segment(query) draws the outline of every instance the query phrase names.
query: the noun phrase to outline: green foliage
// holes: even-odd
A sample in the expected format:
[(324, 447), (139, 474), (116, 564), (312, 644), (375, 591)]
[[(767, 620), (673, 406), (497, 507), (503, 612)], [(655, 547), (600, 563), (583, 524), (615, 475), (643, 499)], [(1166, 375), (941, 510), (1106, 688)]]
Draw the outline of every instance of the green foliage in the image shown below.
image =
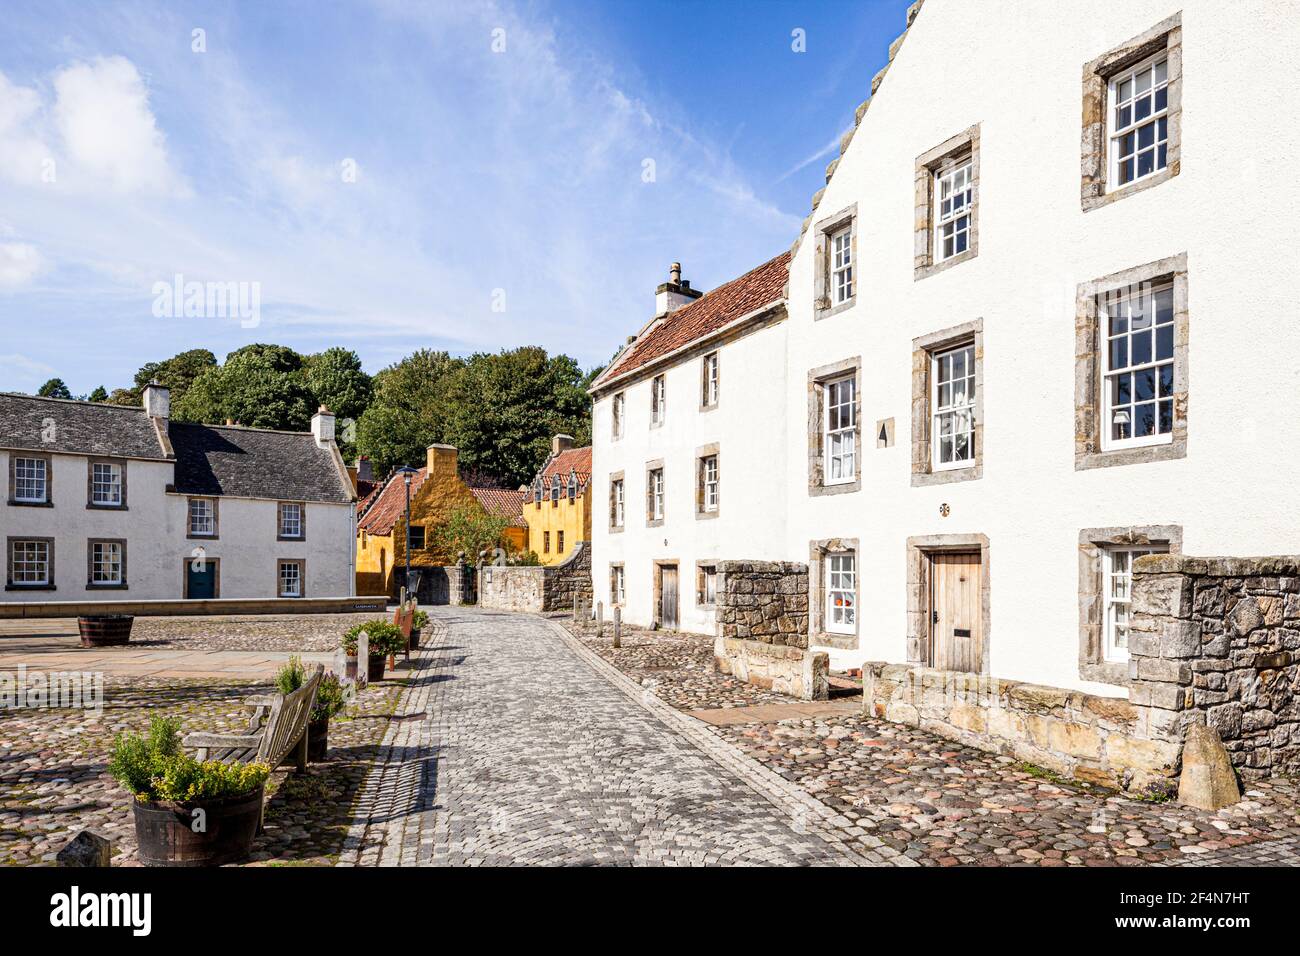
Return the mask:
[(104, 386), (100, 385), (95, 388), (90, 394), (87, 399), (88, 401), (100, 403), (106, 402), (108, 398), (108, 393)]
[(437, 550), (453, 561), (460, 553), (464, 553), (469, 563), (476, 565), (480, 551), (492, 551), (501, 546), (509, 521), (507, 517), (487, 512), (480, 507), (465, 504), (456, 507), (448, 514), (444, 523), (436, 527), (434, 534), (434, 543)]
[(141, 800), (189, 802), (244, 795), (262, 787), (271, 770), (265, 763), (239, 764), (224, 764), (218, 761), (200, 761), (180, 750), (180, 718), (153, 717), (147, 735), (120, 733), (114, 742), (108, 767), (110, 774)]
[(403, 636), (399, 627), (382, 619), (373, 619), (353, 626), (344, 633), (342, 645), (346, 652), (353, 655), (357, 654), (359, 634), (364, 630), (368, 636), (369, 657), (377, 657), (404, 652), (407, 647), (407, 639)]
[(277, 673), (275, 683), (280, 694), (287, 695), (303, 686), (306, 680), (306, 671), (300, 655), (292, 655)]
[(462, 363), (445, 351), (420, 350), (375, 375), (372, 402), (358, 421), (357, 442), (360, 451), (369, 455), (379, 474), (384, 474), (401, 465), (423, 463), (427, 445), (447, 441), (445, 392), (448, 379)]
[(358, 419), (370, 404), (373, 388), (372, 378), (362, 370), (361, 361), (356, 352), (338, 346), (306, 357), (303, 366), (306, 383), (320, 404), (325, 404), (340, 418)]
[(67, 386), (62, 379), (57, 377), (47, 380), (38, 390), (37, 395), (43, 397), (66, 399), (71, 399), (72, 396)]
[(179, 402), (173, 401), (173, 417), (179, 420), (217, 424), (231, 418), (244, 426), (297, 431), (306, 431), (317, 406), (314, 396), (301, 375), (302, 357), (284, 346), (253, 344), (230, 353), (223, 365), (209, 368), (200, 373)]
[(417, 609), (413, 614), (412, 625), (414, 628), (422, 630), (428, 626), (430, 619), (428, 613), (425, 611)]
[(540, 558), (535, 551), (529, 550), (510, 555), (507, 559), (507, 564), (514, 566), (527, 566), (532, 567), (541, 566), (542, 563)]
[(346, 695), (345, 690), (338, 676), (332, 672), (326, 672), (319, 683), (316, 697), (310, 720), (316, 722), (331, 718), (342, 710), (346, 703)]

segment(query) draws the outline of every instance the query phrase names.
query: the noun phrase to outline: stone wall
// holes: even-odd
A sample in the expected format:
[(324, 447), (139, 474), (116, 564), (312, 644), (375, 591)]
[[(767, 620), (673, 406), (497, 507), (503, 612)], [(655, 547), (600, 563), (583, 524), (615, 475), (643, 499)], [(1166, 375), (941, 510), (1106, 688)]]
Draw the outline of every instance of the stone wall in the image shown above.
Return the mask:
[(510, 566), (484, 566), (478, 571), (479, 605), (483, 607), (539, 613), (573, 608), (575, 594), (581, 607), (590, 607), (593, 597), (589, 542), (579, 542), (568, 559), (560, 564), (546, 567)]
[(460, 606), (463, 602), (463, 575), (476, 573), (473, 568), (459, 565), (419, 568), (420, 582), (417, 597), (420, 604)]
[(1175, 741), (1145, 739), (1143, 710), (1122, 699), (1096, 696), (1063, 689), (999, 679), (983, 675), (869, 661), (863, 667), (865, 713), (932, 732), (978, 749), (1009, 755), (1076, 779), (1122, 789), (1142, 789), (1175, 776), (1181, 746)]
[(725, 561), (718, 563), (719, 585), (716, 614), (715, 663), (720, 671), (752, 684), (803, 699), (826, 699), (828, 692), (829, 655), (809, 651), (809, 601), (808, 566), (800, 563), (784, 562)]
[(1190, 723), (1206, 723), (1218, 730), (1234, 766), (1243, 776), (1300, 775), (1300, 556), (1249, 558), (1198, 558), (1179, 555), (1150, 555), (1134, 562), (1130, 656), (1131, 700), (1146, 712), (1149, 732), (1180, 740)]

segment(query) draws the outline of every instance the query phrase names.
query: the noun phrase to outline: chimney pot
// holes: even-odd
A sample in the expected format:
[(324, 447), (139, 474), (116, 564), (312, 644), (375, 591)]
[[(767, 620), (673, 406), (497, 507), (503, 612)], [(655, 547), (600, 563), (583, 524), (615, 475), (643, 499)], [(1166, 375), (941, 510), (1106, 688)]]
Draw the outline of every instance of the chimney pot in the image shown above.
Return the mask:
[(670, 269), (670, 282), (674, 284), (679, 284), (681, 281), (681, 266), (680, 262), (672, 262)]

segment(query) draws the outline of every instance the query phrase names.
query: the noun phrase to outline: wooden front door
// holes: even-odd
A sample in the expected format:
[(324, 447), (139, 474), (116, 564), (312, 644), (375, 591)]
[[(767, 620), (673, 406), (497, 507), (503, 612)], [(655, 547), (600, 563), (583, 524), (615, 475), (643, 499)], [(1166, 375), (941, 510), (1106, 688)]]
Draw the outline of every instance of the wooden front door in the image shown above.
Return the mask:
[(185, 595), (186, 599), (212, 599), (218, 596), (217, 560), (213, 559), (186, 559), (185, 577)]
[(675, 630), (679, 627), (678, 614), (678, 565), (659, 565), (660, 579), (660, 624), (664, 629)]
[(930, 662), (933, 667), (947, 670), (977, 672), (982, 671), (983, 649), (981, 595), (981, 559), (979, 553), (956, 553), (940, 552), (929, 555), (930, 571)]

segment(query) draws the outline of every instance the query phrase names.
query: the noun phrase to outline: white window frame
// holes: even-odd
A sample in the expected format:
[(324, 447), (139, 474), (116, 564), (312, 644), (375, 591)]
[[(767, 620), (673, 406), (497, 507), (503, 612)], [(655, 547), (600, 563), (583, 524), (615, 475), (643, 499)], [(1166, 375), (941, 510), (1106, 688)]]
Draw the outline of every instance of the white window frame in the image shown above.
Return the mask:
[(703, 360), (702, 389), (702, 405), (707, 408), (712, 408), (718, 404), (719, 396), (719, 353), (715, 351), (704, 356)]
[(719, 507), (719, 464), (717, 455), (713, 454), (704, 457), (701, 462), (702, 498), (702, 507), (705, 512), (716, 512)]
[[(1159, 173), (1168, 167), (1168, 51), (1162, 51), (1114, 75), (1108, 80), (1106, 125), (1109, 163), (1107, 190), (1112, 192), (1129, 187)], [(1130, 135), (1135, 138), (1133, 151), (1129, 156), (1133, 163), (1133, 177), (1124, 183), (1120, 183), (1120, 170), (1123, 160), (1120, 154), (1123, 139)], [(1139, 96), (1145, 97), (1149, 92), (1151, 100), (1151, 112), (1139, 120), (1134, 120)], [(1138, 175), (1138, 155), (1148, 149), (1152, 152), (1152, 168), (1149, 172)], [(1151, 70), (1151, 85), (1139, 94), (1136, 90), (1137, 76)], [(1152, 143), (1141, 148), (1139, 131), (1148, 127), (1152, 128)], [(1163, 90), (1165, 94), (1165, 106), (1156, 109), (1158, 93)], [(1125, 109), (1129, 109), (1127, 125), (1121, 125), (1121, 114)], [(1121, 85), (1129, 83), (1128, 95), (1121, 100)], [(1164, 66), (1164, 80), (1156, 81), (1157, 69)], [(1165, 146), (1165, 163), (1160, 165), (1160, 146)], [(1159, 135), (1162, 120), (1166, 134), (1163, 139)]]
[(621, 391), (613, 395), (612, 402), (612, 440), (619, 440), (624, 436), (626, 393)]
[[(1103, 646), (1102, 651), (1104, 661), (1112, 663), (1124, 663), (1129, 660), (1128, 643), (1128, 633), (1131, 625), (1132, 577), (1132, 563), (1139, 556), (1168, 552), (1168, 546), (1148, 545), (1139, 547), (1107, 546), (1102, 547)], [(1116, 558), (1123, 556), (1123, 566), (1117, 566)], [(1117, 642), (1122, 632), (1124, 640), (1122, 648)]]
[(702, 579), (699, 597), (699, 605), (707, 607), (717, 606), (717, 588), (718, 574), (716, 566), (706, 565), (699, 568)]
[[(960, 345), (931, 353), (931, 465), (932, 471), (942, 471), (975, 466), (975, 346), (971, 341)], [(950, 434), (953, 440), (953, 460), (946, 462), (941, 460), (942, 440), (945, 436), (943, 428), (945, 422), (952, 422), (954, 426)], [(958, 459), (956, 455), (958, 431), (956, 426), (965, 415), (967, 443), (966, 447), (967, 457)], [(963, 358), (963, 373), (958, 380), (951, 373), (958, 352)], [(952, 400), (957, 391), (954, 387), (959, 380), (964, 387), (964, 400), (959, 404)], [(947, 381), (941, 381), (945, 366), (949, 369)], [(947, 402), (942, 399), (947, 386)]]
[(611, 602), (616, 605), (620, 606), (624, 605), (626, 600), (625, 581), (625, 568), (621, 565), (615, 565), (612, 569), (612, 574), (613, 578), (612, 585)]
[(121, 507), (123, 503), (123, 469), (121, 464), (108, 462), (92, 462), (92, 504), (103, 507)]
[(825, 629), (830, 633), (856, 634), (857, 586), (856, 551), (825, 554), (824, 560), (825, 584), (825, 608), (824, 615)]
[(666, 416), (666, 374), (661, 374), (654, 377), (651, 382), (651, 425), (660, 425), (664, 423)]
[[(304, 537), (303, 528), (303, 515), (304, 507), (301, 503), (281, 502), (279, 506), (279, 536), (285, 539), (300, 540)], [(290, 514), (296, 514), (296, 522), (287, 520)]]
[[(296, 560), (280, 560), (278, 564), (277, 573), (278, 582), (277, 587), (277, 596), (283, 598), (301, 598), (303, 594), (303, 566), (301, 562)], [(295, 584), (295, 590), (286, 590), (286, 577), (285, 570), (293, 568), (293, 574), (289, 576)]]
[(623, 479), (615, 479), (612, 483), (611, 495), (613, 500), (614, 512), (614, 527), (619, 528), (625, 527), (625, 487)]
[[(856, 374), (827, 381), (824, 386), (823, 412), (824, 484), (829, 485), (850, 483), (856, 480), (858, 433)], [(841, 410), (834, 423), (837, 427), (833, 427), (833, 410)], [(848, 391), (847, 401), (842, 393), (845, 387)], [(844, 425), (845, 413), (850, 421)]]
[[(215, 517), (215, 502), (209, 498), (189, 498), (187, 512), (187, 520), (188, 534), (197, 537), (214, 537), (216, 532)], [(206, 506), (206, 514), (196, 514), (196, 505)], [(202, 519), (206, 524), (206, 531), (196, 523), (196, 519)]]
[(91, 586), (117, 586), (123, 583), (124, 548), (120, 541), (92, 541), (91, 546)]
[(853, 251), (853, 225), (851, 221), (846, 225), (828, 235), (828, 253), (830, 257), (830, 268), (831, 302), (832, 306), (840, 305), (853, 299), (855, 289)]
[[(974, 165), (972, 156), (967, 155), (960, 159), (944, 165), (934, 171), (934, 262), (939, 263), (968, 251), (971, 247), (971, 231), (973, 223), (974, 181)], [(952, 239), (952, 252), (946, 252), (945, 240)], [(948, 209), (944, 210), (945, 190), (948, 190)], [(964, 247), (957, 248), (959, 238), (964, 238)], [(960, 207), (954, 201), (957, 196), (962, 197)], [(946, 234), (951, 226), (951, 235)]]
[[(49, 461), (44, 458), (16, 456), (14, 464), (14, 498), (15, 502), (43, 504), (49, 502)], [(26, 495), (23, 491), (25, 482), (30, 489)]]
[[(51, 545), (49, 541), (36, 539), (15, 539), (10, 543), (9, 554), (9, 580), (14, 587), (46, 587), (52, 583), (51, 553)], [(39, 567), (40, 577), (29, 576), (35, 574)], [(23, 555), (20, 559), (20, 550)]]
[[(1098, 331), (1101, 404), (1102, 415), (1100, 429), (1103, 451), (1167, 444), (1172, 443), (1176, 412), (1174, 405), (1177, 390), (1175, 356), (1177, 346), (1173, 283), (1165, 282), (1157, 284), (1144, 283), (1103, 295), (1098, 304)], [(1119, 302), (1128, 302), (1139, 297), (1150, 311), (1150, 323), (1143, 329), (1151, 334), (1149, 361), (1135, 365), (1131, 363), (1134, 336), (1131, 313), (1123, 320), (1124, 331), (1114, 331), (1111, 318)], [(1132, 432), (1139, 407), (1149, 404), (1155, 407), (1155, 430), (1153, 434), (1133, 437)], [(1139, 400), (1137, 396), (1137, 374), (1153, 371), (1154, 385), (1151, 399)], [(1114, 381), (1125, 375), (1130, 376), (1129, 401), (1117, 409)], [(1116, 411), (1126, 411), (1131, 438), (1113, 438)], [(1125, 344), (1126, 365), (1117, 371), (1112, 367), (1113, 343), (1122, 339)], [(1158, 358), (1160, 330), (1166, 330), (1171, 344), (1167, 358)], [(1157, 301), (1162, 295), (1168, 298), (1167, 320), (1161, 321), (1157, 311)], [(1160, 431), (1160, 410), (1167, 402), (1169, 415), (1169, 431)], [(1161, 395), (1161, 370), (1168, 367), (1168, 394)]]
[(650, 471), (650, 478), (651, 520), (662, 520), (664, 516), (664, 493), (665, 485), (663, 468), (658, 468)]

